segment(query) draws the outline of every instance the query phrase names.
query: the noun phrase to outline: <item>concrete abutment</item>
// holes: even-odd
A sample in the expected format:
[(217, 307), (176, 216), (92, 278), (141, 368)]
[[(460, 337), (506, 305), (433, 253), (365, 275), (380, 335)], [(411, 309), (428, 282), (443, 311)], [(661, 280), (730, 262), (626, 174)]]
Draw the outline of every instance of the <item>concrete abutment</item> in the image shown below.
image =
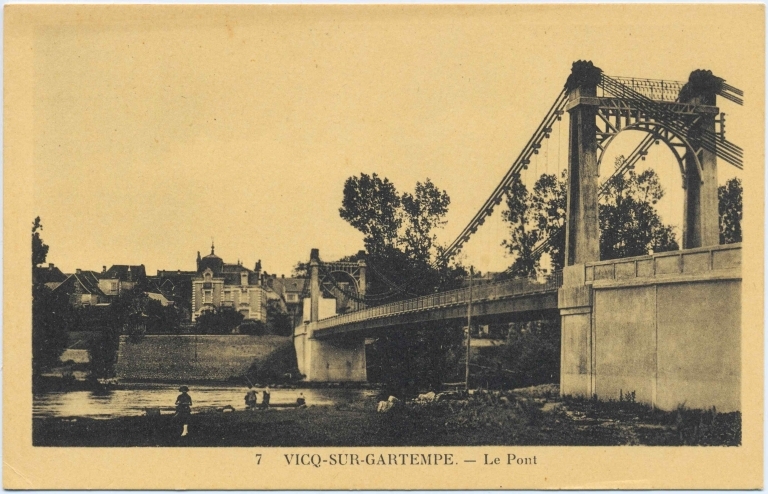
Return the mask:
[(682, 405), (691, 408), (709, 408), (714, 406), (720, 411), (740, 411), (741, 355), (741, 246), (734, 244), (569, 266), (564, 270), (563, 285), (557, 296), (561, 317), (561, 394), (616, 400), (632, 391), (636, 400), (667, 411)]

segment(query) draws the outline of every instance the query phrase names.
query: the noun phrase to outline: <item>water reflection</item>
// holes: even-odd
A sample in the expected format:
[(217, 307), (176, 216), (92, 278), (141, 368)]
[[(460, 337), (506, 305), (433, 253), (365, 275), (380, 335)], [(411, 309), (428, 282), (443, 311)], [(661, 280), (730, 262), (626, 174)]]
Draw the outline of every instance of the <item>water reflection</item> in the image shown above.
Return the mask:
[[(160, 408), (165, 413), (173, 413), (175, 400), (179, 393), (177, 385), (136, 385), (124, 389), (102, 392), (82, 391), (60, 392), (50, 392), (33, 395), (33, 417), (83, 417), (104, 419), (121, 416), (143, 415), (146, 408)], [(336, 405), (360, 400), (375, 393), (369, 390), (345, 389), (271, 389), (271, 397), (270, 404), (294, 404), (300, 393), (304, 394), (308, 405)], [(217, 386), (190, 386), (189, 393), (193, 400), (193, 413), (208, 408), (219, 408), (229, 405), (238, 410), (245, 409), (244, 396), (247, 390), (243, 387)], [(259, 404), (262, 399), (263, 388), (259, 388)]]

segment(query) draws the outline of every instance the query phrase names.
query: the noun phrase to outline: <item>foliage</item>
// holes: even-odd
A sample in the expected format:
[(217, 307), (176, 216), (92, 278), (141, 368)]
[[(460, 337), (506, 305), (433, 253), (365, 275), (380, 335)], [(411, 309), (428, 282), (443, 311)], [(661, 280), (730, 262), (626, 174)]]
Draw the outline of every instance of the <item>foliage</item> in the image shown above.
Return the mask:
[(201, 334), (229, 334), (240, 325), (245, 317), (233, 308), (227, 307), (220, 308), (204, 312), (197, 318), (196, 322), (195, 331)]
[[(556, 175), (542, 174), (534, 185), (532, 195), (517, 176), (507, 193), (506, 202), (507, 209), (502, 212), (502, 219), (509, 225), (510, 237), (501, 243), (515, 259), (506, 276), (513, 277), (534, 277), (540, 269), (541, 253), (548, 252), (553, 269), (560, 269), (564, 266), (565, 246), (565, 225), (567, 186), (565, 171), (559, 180)], [(543, 251), (535, 252), (535, 247), (546, 238), (551, 238), (548, 247)]]
[(131, 341), (137, 341), (147, 332), (148, 314), (152, 305), (156, 304), (160, 305), (158, 301), (151, 300), (146, 293), (137, 287), (131, 290), (126, 290), (113, 300), (109, 308), (109, 324), (115, 333), (128, 335)]
[(445, 380), (458, 378), (459, 363), (464, 357), (463, 343), (464, 333), (461, 325), (455, 323), (442, 328), (433, 328), (423, 327), (418, 329), (392, 330), (384, 337), (377, 338), (372, 344), (368, 345), (366, 355), (369, 381), (383, 383), (387, 391), (398, 396), (413, 394), (415, 390), (426, 389), (437, 389)]
[(67, 346), (69, 331), (77, 327), (78, 319), (77, 311), (70, 306), (68, 298), (62, 294), (53, 292), (43, 284), (33, 285), (32, 296), (32, 352), (33, 374), (37, 375), (43, 370), (58, 364), (59, 358)]
[(741, 180), (737, 178), (732, 178), (726, 182), (726, 184), (718, 188), (720, 243), (723, 244), (738, 243), (742, 241), (741, 218), (742, 220), (742, 197), (743, 193)]
[[(631, 169), (622, 174), (618, 174), (607, 181), (599, 205), (600, 239), (600, 254), (602, 260), (644, 255), (652, 253), (679, 249), (674, 226), (663, 224), (655, 205), (665, 195), (655, 170), (648, 169), (639, 173)], [(532, 195), (518, 178), (513, 183), (507, 197), (507, 210), (501, 213), (510, 230), (510, 238), (502, 243), (515, 258), (510, 270), (513, 276), (534, 276), (540, 269), (541, 253), (549, 253), (553, 269), (561, 269), (564, 265), (567, 188), (566, 175), (564, 172), (559, 179), (554, 175), (543, 174), (534, 185), (534, 191)], [(544, 250), (534, 254), (533, 246), (547, 238), (551, 239)], [(614, 164), (617, 168), (623, 166), (624, 156), (619, 156)]]
[(479, 348), (472, 361), (480, 367), (472, 372), (473, 380), (483, 387), (510, 389), (558, 382), (560, 363), (560, 319), (510, 323), (505, 343), (497, 347)]
[(294, 322), (290, 314), (284, 311), (277, 301), (269, 300), (267, 306), (267, 327), (270, 333), (282, 336), (290, 336), (293, 334)]
[(147, 299), (145, 309), (146, 318), (145, 325), (147, 334), (180, 334), (182, 330), (181, 322), (187, 318), (184, 309), (174, 304), (165, 306), (158, 300)]
[(447, 192), (438, 188), (427, 178), (424, 183), (417, 182), (414, 194), (404, 193), (401, 200), (405, 227), (404, 233), (399, 240), (406, 255), (418, 261), (428, 263), (436, 256), (437, 240), (434, 230), (443, 226), (446, 222), (444, 218), (447, 213), (450, 200)]
[[(371, 301), (376, 300), (376, 295), (388, 294), (387, 301), (419, 295), (457, 286), (465, 272), (460, 266), (449, 266), (446, 261), (439, 260), (443, 247), (437, 244), (435, 230), (444, 226), (450, 198), (446, 191), (440, 189), (429, 179), (417, 183), (413, 194), (408, 193), (400, 194), (389, 180), (361, 173), (360, 177), (351, 177), (345, 182), (341, 216), (363, 234), (367, 255), (359, 253), (352, 256), (344, 257), (343, 261), (356, 261), (364, 257), (369, 266), (368, 289)], [(300, 265), (295, 272), (304, 272)]]
[[(664, 194), (658, 176), (654, 170), (648, 169), (638, 174), (633, 168), (622, 174), (616, 174), (606, 182), (606, 191), (601, 200), (599, 210), (600, 232), (600, 250), (601, 260), (606, 260), (643, 255), (655, 252), (663, 252), (679, 249), (673, 226), (663, 224), (655, 206)], [(615, 163), (616, 168), (623, 166), (624, 156), (618, 156)]]
[(260, 321), (252, 320), (248, 320), (241, 323), (238, 328), (238, 332), (241, 334), (254, 335), (263, 335), (267, 333), (267, 326), (264, 322)]
[(34, 219), (32, 230), (32, 265), (37, 266), (45, 262), (47, 257), (49, 246), (44, 243), (38, 231), (44, 229), (39, 216)]
[[(435, 232), (444, 225), (450, 202), (450, 196), (428, 179), (423, 182), (417, 182), (413, 193), (400, 194), (392, 183), (375, 175), (348, 178), (344, 187), (344, 197), (340, 211), (341, 217), (362, 233), (367, 252), (345, 257), (342, 261), (353, 262), (363, 258), (368, 264), (366, 302), (369, 306), (460, 287), (466, 272), (461, 266), (452, 266), (439, 257), (444, 248), (437, 243)], [(394, 386), (401, 387), (439, 383), (445, 376), (447, 362), (462, 342), (449, 337), (445, 332), (422, 329), (389, 333), (370, 345), (371, 369), (375, 378), (377, 368), (387, 367), (386, 380)]]
[(544, 231), (538, 227), (538, 218), (542, 214), (536, 208), (533, 198), (517, 174), (507, 190), (506, 199), (506, 209), (502, 213), (502, 219), (509, 224), (510, 238), (503, 240), (502, 245), (516, 258), (509, 270), (509, 275), (513, 277), (529, 277), (535, 275), (539, 267), (540, 255), (534, 255), (533, 251), (543, 236)]
[(361, 172), (360, 177), (349, 177), (344, 185), (342, 206), (339, 210), (340, 216), (363, 234), (366, 247), (369, 253), (375, 253), (384, 248), (394, 245), (397, 239), (397, 233), (401, 223), (398, 212), (401, 205), (401, 200), (393, 184), (387, 178), (381, 179), (375, 173), (371, 176)]
[(91, 378), (110, 378), (115, 376), (115, 366), (117, 361), (120, 339), (120, 330), (107, 322), (96, 334), (89, 342), (88, 350), (90, 361)]

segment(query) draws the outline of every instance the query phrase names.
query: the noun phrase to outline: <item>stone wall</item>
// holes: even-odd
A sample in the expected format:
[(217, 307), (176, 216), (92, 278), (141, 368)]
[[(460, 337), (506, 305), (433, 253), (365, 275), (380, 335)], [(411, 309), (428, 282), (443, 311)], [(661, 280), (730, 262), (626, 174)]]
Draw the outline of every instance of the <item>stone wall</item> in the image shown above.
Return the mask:
[[(267, 362), (278, 353), (284, 352), (288, 349), (292, 352), (292, 338), (270, 335), (258, 336), (240, 335), (149, 335), (136, 343), (129, 342), (125, 337), (121, 338), (116, 369), (118, 378), (124, 380), (194, 381), (207, 380), (218, 381), (244, 375), (255, 361), (257, 368), (260, 363)], [(285, 369), (291, 368), (290, 363), (286, 362)]]

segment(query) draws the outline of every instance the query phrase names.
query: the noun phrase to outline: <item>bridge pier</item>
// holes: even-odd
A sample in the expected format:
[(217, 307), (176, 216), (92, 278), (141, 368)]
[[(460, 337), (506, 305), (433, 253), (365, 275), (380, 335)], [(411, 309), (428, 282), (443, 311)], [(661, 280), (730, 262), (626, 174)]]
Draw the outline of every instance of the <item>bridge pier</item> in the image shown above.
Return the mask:
[(365, 338), (361, 336), (332, 339), (318, 339), (310, 336), (313, 332), (315, 324), (308, 323), (296, 328), (294, 335), (294, 346), (296, 350), (299, 370), (304, 376), (304, 380), (308, 382), (367, 382), (365, 345)]
[(707, 409), (713, 406), (723, 412), (740, 410), (741, 344), (741, 248), (739, 243), (569, 266), (563, 271), (563, 285), (558, 294), (558, 304), (561, 316), (561, 394), (617, 400), (631, 393), (635, 400), (666, 410), (671, 410), (682, 404), (691, 408)]
[[(320, 306), (322, 298), (319, 271), (320, 266), (319, 249), (312, 249), (309, 262), (310, 276), (309, 318), (304, 317), (304, 323), (294, 329), (294, 347), (296, 351), (299, 370), (307, 382), (367, 382), (365, 346), (365, 338), (361, 336), (351, 336), (330, 340), (314, 338), (314, 333), (321, 316)], [(365, 283), (365, 262), (360, 260), (361, 278), (363, 288)], [(322, 316), (327, 318), (329, 313)]]

